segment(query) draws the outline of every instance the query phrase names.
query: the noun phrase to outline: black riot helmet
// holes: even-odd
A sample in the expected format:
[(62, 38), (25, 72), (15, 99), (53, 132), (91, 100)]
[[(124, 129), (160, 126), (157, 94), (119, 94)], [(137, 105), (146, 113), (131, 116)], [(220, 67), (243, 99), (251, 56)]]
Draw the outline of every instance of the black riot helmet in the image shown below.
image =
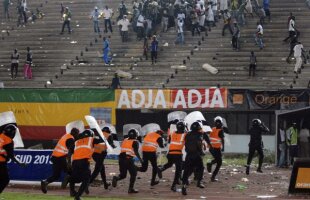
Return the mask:
[(102, 132), (105, 132), (110, 134), (111, 133), (111, 129), (108, 127), (103, 127), (102, 130)]
[(89, 137), (93, 137), (94, 136), (94, 132), (90, 129), (88, 129), (84, 130), (79, 136), (79, 139), (81, 139)]
[(178, 123), (177, 121), (176, 127), (178, 132), (184, 132), (185, 130), (185, 126), (184, 122), (180, 121)]
[(79, 129), (75, 128), (72, 128), (70, 132), (70, 133), (74, 138), (78, 138), (79, 132), (80, 132)]
[(192, 123), (190, 127), (191, 131), (199, 131), (201, 128), (202, 130), (202, 128), (201, 124), (197, 121), (193, 123)]
[(130, 139), (136, 139), (138, 136), (138, 131), (135, 129), (130, 129), (128, 133), (129, 140)]
[(253, 119), (252, 122), (252, 126), (255, 126), (256, 127), (261, 125), (262, 123), (260, 119)]
[(12, 139), (15, 137), (17, 127), (15, 125), (11, 124), (8, 125), (4, 127), (6, 128), (3, 129), (3, 133), (7, 136)]

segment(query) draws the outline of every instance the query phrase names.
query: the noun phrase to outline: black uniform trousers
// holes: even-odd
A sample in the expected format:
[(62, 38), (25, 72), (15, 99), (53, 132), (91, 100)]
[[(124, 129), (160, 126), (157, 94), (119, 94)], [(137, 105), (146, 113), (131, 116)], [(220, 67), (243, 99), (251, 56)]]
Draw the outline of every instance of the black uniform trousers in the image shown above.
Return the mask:
[(104, 184), (107, 184), (106, 178), (105, 169), (104, 161), (107, 155), (107, 152), (105, 151), (101, 153), (93, 153), (92, 157), (95, 162), (95, 166), (94, 170), (91, 175), (90, 183), (92, 183), (98, 175), (100, 172), (101, 178)]
[(216, 164), (216, 167), (212, 174), (212, 178), (214, 179), (218, 173), (222, 164), (222, 157), (221, 148), (213, 148), (209, 150), (214, 159), (211, 162), (212, 166), (214, 164)]
[(78, 160), (74, 160), (72, 163), (72, 175), (70, 179), (70, 188), (71, 192), (75, 193), (75, 183), (82, 183), (76, 195), (76, 196), (80, 197), (88, 186), (89, 184), (90, 179), (91, 175), (90, 164), (88, 160), (89, 159), (82, 159)]
[(185, 159), (184, 166), (184, 170), (182, 179), (182, 183), (183, 185), (188, 184), (188, 179), (191, 174), (195, 171), (195, 173), (197, 177), (197, 181), (199, 182), (201, 181), (203, 177), (203, 173), (204, 169), (203, 162), (201, 155), (197, 153), (193, 154), (187, 154)]
[(56, 157), (52, 156), (51, 158), (52, 164), (53, 162), (52, 168), (53, 172), (52, 176), (50, 176), (47, 180), (46, 179), (47, 183), (51, 183), (59, 179), (61, 175), (62, 172), (64, 172), (70, 175), (71, 175), (71, 171), (68, 169), (67, 164), (66, 156), (60, 157)]
[(0, 194), (2, 193), (5, 188), (8, 184), (10, 180), (8, 171), (7, 164), (6, 162), (0, 162)]
[(157, 160), (156, 152), (143, 152), (143, 161), (142, 166), (137, 170), (141, 172), (146, 172), (148, 168), (148, 163), (150, 160), (152, 167), (152, 174), (151, 183), (155, 182), (156, 176), (158, 171)]
[(117, 180), (121, 180), (126, 178), (127, 174), (127, 170), (129, 172), (130, 176), (130, 181), (129, 188), (132, 189), (133, 189), (135, 181), (136, 181), (137, 171), (137, 167), (135, 166), (133, 157), (129, 156), (124, 153), (121, 153), (119, 156), (119, 169), (120, 173), (118, 177), (117, 176)]
[(160, 170), (163, 171), (171, 167), (172, 167), (173, 164), (175, 164), (175, 173), (174, 180), (172, 185), (176, 185), (178, 183), (180, 176), (181, 178), (182, 168), (182, 154), (167, 154), (167, 156), (168, 162), (163, 166), (164, 167)]
[(258, 152), (259, 162), (258, 169), (261, 169), (263, 161), (264, 156), (263, 149), (262, 145), (260, 144), (255, 144), (253, 145), (249, 144), (249, 152), (247, 161), (247, 165), (250, 166), (254, 155), (256, 150)]

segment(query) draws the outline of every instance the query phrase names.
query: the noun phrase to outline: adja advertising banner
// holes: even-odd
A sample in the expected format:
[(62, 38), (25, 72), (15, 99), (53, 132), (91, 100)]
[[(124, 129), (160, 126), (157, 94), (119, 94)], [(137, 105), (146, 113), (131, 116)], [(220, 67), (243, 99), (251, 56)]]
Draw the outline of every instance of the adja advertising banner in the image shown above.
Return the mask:
[(146, 108), (153, 109), (185, 109), (189, 108), (193, 109), (212, 108), (227, 108), (227, 88), (202, 88), (200, 89), (167, 89), (163, 90), (157, 89), (150, 89), (120, 90), (116, 90), (115, 92), (116, 108), (121, 109), (142, 109)]

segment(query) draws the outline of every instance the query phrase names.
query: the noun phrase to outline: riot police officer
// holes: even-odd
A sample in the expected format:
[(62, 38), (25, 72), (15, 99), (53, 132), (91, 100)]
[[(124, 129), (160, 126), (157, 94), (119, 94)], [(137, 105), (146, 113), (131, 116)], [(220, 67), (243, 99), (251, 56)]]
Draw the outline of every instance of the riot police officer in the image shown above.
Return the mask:
[(215, 125), (210, 133), (210, 144), (211, 142), (213, 148), (209, 149), (210, 152), (214, 159), (209, 163), (207, 163), (207, 170), (210, 174), (211, 173), (213, 164), (216, 164), (216, 167), (212, 174), (211, 181), (212, 182), (214, 182), (218, 180), (215, 178), (219, 171), (222, 164), (222, 152), (224, 152), (224, 128), (226, 133), (228, 131), (226, 127), (223, 127), (223, 120), (221, 117), (217, 116), (214, 120)]
[(15, 162), (21, 166), (27, 166), (23, 163), (21, 163), (15, 158), (14, 151), (14, 145), (13, 138), (15, 137), (16, 131), (16, 126), (12, 124), (9, 124), (4, 127), (2, 134), (1, 132), (0, 135), (0, 183), (0, 194), (1, 194), (10, 181), (8, 170), (7, 163), (10, 159)]
[[(95, 133), (95, 138), (98, 140), (100, 140), (100, 143), (94, 145), (94, 152), (92, 156), (92, 157), (95, 162), (95, 166), (94, 171), (93, 171), (91, 176), (90, 183), (92, 183), (98, 175), (100, 173), (102, 181), (104, 185), (104, 188), (107, 189), (110, 185), (111, 184), (106, 181), (106, 177), (105, 170), (104, 161), (107, 155), (107, 146), (104, 141), (100, 138), (98, 134)], [(102, 130), (102, 132), (105, 137), (112, 148), (116, 148), (115, 144), (114, 144), (112, 135), (111, 134), (111, 129), (108, 127), (103, 127)]]
[(128, 137), (124, 139), (124, 140), (121, 145), (121, 152), (119, 156), (119, 168), (120, 174), (117, 176), (113, 176), (112, 182), (112, 186), (115, 187), (117, 186), (117, 182), (120, 180), (125, 179), (127, 175), (127, 171), (129, 172), (130, 176), (130, 182), (129, 186), (128, 193), (138, 193), (138, 190), (134, 189), (134, 185), (136, 180), (137, 172), (137, 167), (134, 163), (134, 157), (137, 157), (142, 164), (142, 160), (139, 153), (139, 143), (137, 139), (138, 135), (138, 131), (134, 129), (130, 129), (128, 133)]
[[(53, 170), (52, 176), (51, 176), (45, 180), (41, 180), (41, 189), (43, 193), (47, 193), (47, 186), (50, 182), (51, 183), (60, 178), (62, 172), (64, 172), (70, 176), (71, 172), (71, 155), (72, 155), (74, 151), (74, 147), (75, 139), (77, 139), (79, 132), (78, 128), (74, 128), (69, 132), (71, 133), (67, 133), (61, 137), (54, 149), (52, 155), (51, 160), (53, 164), (52, 170)], [(63, 181), (66, 182), (63, 186), (65, 187), (67, 181)]]
[(255, 151), (257, 151), (259, 159), (259, 163), (258, 165), (257, 172), (258, 172), (262, 173), (262, 169), (261, 169), (263, 161), (264, 156), (263, 149), (262, 134), (264, 133), (268, 133), (269, 131), (269, 129), (262, 123), (260, 119), (253, 119), (252, 122), (252, 126), (249, 131), (250, 136), (249, 149), (248, 157), (247, 161), (246, 170), (246, 174), (249, 175), (250, 171), (250, 167)]
[(184, 166), (184, 170), (182, 180), (182, 193), (183, 195), (187, 195), (187, 191), (186, 186), (188, 183), (188, 178), (193, 171), (195, 170), (197, 181), (197, 187), (202, 188), (206, 187), (202, 184), (203, 173), (204, 169), (202, 157), (203, 153), (203, 139), (205, 139), (210, 147), (211, 148), (213, 147), (212, 146), (208, 137), (206, 134), (201, 134), (203, 133), (202, 128), (203, 125), (199, 122), (194, 122), (190, 127), (191, 131), (186, 135), (185, 140), (185, 150), (187, 154), (185, 159)]
[(174, 180), (171, 187), (171, 190), (175, 192), (176, 190), (176, 185), (179, 181), (180, 176), (181, 178), (182, 166), (182, 159), (183, 155), (182, 152), (185, 142), (185, 138), (186, 134), (185, 129), (185, 125), (183, 121), (179, 121), (176, 125), (177, 131), (173, 132), (169, 135), (168, 141), (169, 145), (169, 150), (167, 155), (168, 163), (167, 163), (161, 168), (159, 168), (160, 172), (161, 173), (172, 166), (174, 163), (176, 168), (175, 173)]
[[(82, 198), (80, 198), (84, 192), (88, 187), (91, 176), (90, 166), (90, 162), (92, 155), (94, 147), (94, 143), (96, 143), (94, 140), (94, 133), (91, 129), (87, 129), (80, 134), (78, 138), (75, 142), (75, 146), (73, 155), (72, 156), (72, 175), (70, 179), (70, 195), (75, 197), (75, 200), (79, 200)], [(75, 190), (75, 183), (79, 183), (82, 182), (77, 193)]]

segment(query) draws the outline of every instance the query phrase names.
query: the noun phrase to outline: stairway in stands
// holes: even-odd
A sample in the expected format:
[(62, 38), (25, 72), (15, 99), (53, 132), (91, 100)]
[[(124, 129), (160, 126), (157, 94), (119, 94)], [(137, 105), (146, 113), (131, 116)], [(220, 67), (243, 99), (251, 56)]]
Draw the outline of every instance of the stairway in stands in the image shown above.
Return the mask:
[[(231, 38), (226, 29), (226, 37), (221, 37), (222, 21), (213, 29), (203, 41), (201, 36), (193, 38), (188, 31), (185, 35), (185, 39), (189, 48), (193, 50), (195, 46), (198, 47), (192, 56), (190, 62), (187, 64), (188, 70), (179, 72), (165, 87), (207, 87), (218, 86), (232, 88), (245, 88), (269, 90), (274, 89), (304, 88), (308, 85), (310, 74), (310, 65), (306, 64), (300, 75), (296, 78), (293, 72), (294, 64), (287, 64), (285, 59), (289, 53), (289, 44), (281, 42), (288, 34), (286, 24), (290, 11), (296, 16), (296, 25), (302, 34), (300, 39), (304, 45), (305, 49), (309, 50), (309, 27), (309, 10), (305, 5), (304, 0), (272, 0), (270, 6), (272, 20), (264, 25), (264, 39), (266, 47), (261, 51), (254, 44), (253, 34), (255, 33), (256, 27), (257, 17), (251, 18), (249, 15), (246, 19), (248, 24), (241, 28), (241, 51), (233, 51), (231, 45)], [(250, 51), (254, 51), (258, 61), (256, 78), (249, 78), (248, 71)], [(219, 69), (219, 73), (214, 75), (202, 69), (203, 63), (208, 63)], [(187, 49), (183, 52), (189, 55), (191, 50)], [(200, 47), (198, 44), (199, 40), (201, 43)]]
[[(264, 27), (264, 38), (266, 46), (261, 52), (254, 44), (253, 37), (256, 27), (257, 18), (247, 17), (248, 24), (241, 29), (241, 50), (237, 52), (232, 50), (230, 42), (231, 38), (227, 33), (225, 37), (221, 36), (222, 21), (206, 36), (202, 35), (192, 37), (188, 30), (185, 34), (186, 43), (183, 47), (173, 44), (177, 34), (172, 29), (167, 33), (159, 33), (160, 48), (159, 61), (156, 65), (151, 65), (151, 60), (145, 60), (142, 55), (143, 42), (135, 40), (135, 33), (130, 32), (130, 41), (122, 44), (116, 24), (113, 26), (114, 32), (100, 35), (94, 33), (92, 21), (88, 18), (95, 5), (102, 9), (101, 1), (69, 0), (61, 1), (72, 10), (72, 23), (73, 33), (60, 35), (61, 24), (60, 17), (60, 2), (52, 1), (28, 0), (28, 7), (33, 10), (38, 7), (46, 14), (44, 18), (24, 28), (16, 28), (16, 22), (2, 22), (1, 26), (2, 36), (0, 54), (0, 81), (4, 83), (5, 87), (23, 87), (40, 88), (44, 87), (65, 88), (97, 87), (104, 88), (109, 86), (115, 71), (122, 70), (133, 74), (133, 79), (121, 79), (122, 88), (190, 88), (218, 86), (232, 88), (272, 89), (297, 88), (305, 88), (309, 80), (309, 65), (306, 65), (297, 79), (293, 73), (294, 64), (286, 64), (285, 59), (289, 51), (289, 46), (281, 41), (287, 34), (286, 22), (290, 11), (296, 16), (296, 23), (302, 33), (301, 40), (307, 50), (310, 42), (308, 36), (309, 30), (309, 11), (303, 0), (292, 1), (288, 0), (275, 0), (271, 1), (272, 22), (268, 22)], [(24, 80), (22, 76), (22, 68), (25, 58), (27, 45), (32, 47), (35, 67), (33, 68), (34, 80)], [(19, 71), (18, 79), (11, 80), (9, 75), (10, 61), (9, 57), (14, 48), (18, 48), (21, 55)], [(111, 46), (113, 57), (113, 65), (104, 65), (101, 57), (102, 51), (102, 36), (110, 37)], [(248, 78), (248, 72), (249, 54), (253, 49), (256, 53), (258, 62), (256, 78)], [(118, 15), (117, 10), (120, 1), (109, 0), (104, 2), (116, 12), (113, 18), (114, 25)], [(208, 63), (219, 69), (219, 74), (213, 75), (201, 68), (203, 63)], [(188, 70), (174, 70), (170, 66), (183, 64), (184, 59)], [(131, 10), (131, 0), (126, 0), (127, 7)], [(10, 30), (10, 36), (6, 35), (6, 30)], [(3, 8), (1, 3), (0, 8), (2, 13)], [(103, 29), (103, 19), (100, 24)], [(163, 46), (167, 42), (169, 46)], [(47, 84), (48, 80), (53, 84)]]

